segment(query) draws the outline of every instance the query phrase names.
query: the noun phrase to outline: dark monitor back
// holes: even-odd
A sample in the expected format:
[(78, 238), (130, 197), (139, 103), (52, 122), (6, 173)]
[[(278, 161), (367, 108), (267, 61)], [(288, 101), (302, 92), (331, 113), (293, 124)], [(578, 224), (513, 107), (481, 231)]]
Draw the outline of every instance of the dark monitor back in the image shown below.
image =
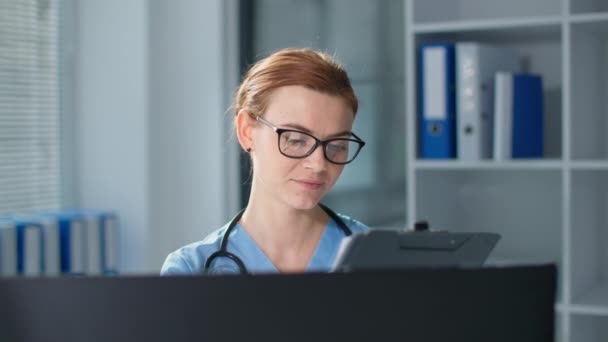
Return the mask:
[(450, 341), (485, 342), (490, 341), (553, 342), (556, 271), (554, 265), (510, 268), (414, 270), (324, 274), (196, 277), (73, 278), (0, 279), (0, 341), (130, 341), (377, 341)]

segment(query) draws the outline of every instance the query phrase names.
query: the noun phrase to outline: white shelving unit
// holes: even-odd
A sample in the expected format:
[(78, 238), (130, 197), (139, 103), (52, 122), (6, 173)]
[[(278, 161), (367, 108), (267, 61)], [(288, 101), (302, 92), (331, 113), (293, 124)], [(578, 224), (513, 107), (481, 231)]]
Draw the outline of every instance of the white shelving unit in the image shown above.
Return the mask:
[[(407, 209), (408, 225), (419, 219), (427, 219), (433, 227), (459, 231), (489, 231), (501, 234), (502, 238), (493, 254), (493, 258), (520, 261), (524, 263), (555, 262), (559, 269), (558, 299), (556, 305), (556, 340), (564, 342), (591, 342), (608, 341), (608, 12), (608, 0), (406, 0), (406, 127), (408, 148), (407, 167)], [(465, 40), (486, 42), (515, 48), (522, 58), (524, 70), (543, 75), (545, 103), (545, 159), (528, 160), (463, 162), (456, 160), (422, 160), (418, 156), (417, 107), (417, 49), (420, 44), (431, 42), (456, 42)]]

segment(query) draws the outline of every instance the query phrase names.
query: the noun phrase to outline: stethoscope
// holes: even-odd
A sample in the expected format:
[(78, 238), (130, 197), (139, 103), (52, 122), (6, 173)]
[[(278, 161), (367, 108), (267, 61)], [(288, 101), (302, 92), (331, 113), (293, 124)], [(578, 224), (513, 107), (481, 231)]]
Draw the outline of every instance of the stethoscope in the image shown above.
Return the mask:
[[(229, 224), (222, 238), (220, 249), (209, 256), (205, 263), (203, 273), (208, 274), (212, 263), (216, 258), (225, 257), (233, 261), (238, 266), (240, 274), (248, 274), (247, 268), (239, 257), (234, 254), (227, 251), (227, 246), (229, 237), (232, 231), (242, 216), (246, 209), (243, 209), (235, 216)], [(347, 237), (353, 234), (352, 232), (341, 218), (333, 211), (322, 204), (318, 205), (328, 214), (330, 218), (334, 220)]]

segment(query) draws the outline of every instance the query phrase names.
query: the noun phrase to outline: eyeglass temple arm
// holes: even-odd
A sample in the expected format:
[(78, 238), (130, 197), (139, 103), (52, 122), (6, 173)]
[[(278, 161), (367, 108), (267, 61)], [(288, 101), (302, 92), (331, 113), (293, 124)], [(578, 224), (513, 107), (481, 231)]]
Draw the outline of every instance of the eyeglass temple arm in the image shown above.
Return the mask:
[[(267, 121), (258, 115), (256, 115), (255, 118), (257, 121), (261, 122), (272, 129), (276, 132), (277, 130), (277, 128), (275, 127)], [(350, 134), (358, 140), (364, 145), (365, 145), (365, 142), (353, 132), (350, 132)]]
[(272, 129), (276, 132), (277, 130), (278, 129), (271, 124), (262, 118), (258, 115), (255, 116), (255, 117), (257, 121), (258, 121), (264, 124)]
[(351, 135), (358, 140), (364, 145), (365, 145), (365, 142), (353, 132), (351, 132)]

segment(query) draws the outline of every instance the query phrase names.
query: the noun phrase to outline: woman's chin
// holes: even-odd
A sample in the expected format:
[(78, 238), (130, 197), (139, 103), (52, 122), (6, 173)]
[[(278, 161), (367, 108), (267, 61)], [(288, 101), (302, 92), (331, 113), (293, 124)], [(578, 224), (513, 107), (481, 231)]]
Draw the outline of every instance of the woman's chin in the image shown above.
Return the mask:
[(318, 204), (320, 200), (321, 199), (316, 197), (314, 198), (309, 198), (303, 199), (305, 198), (294, 199), (290, 201), (289, 202), (290, 206), (295, 209), (300, 210), (310, 210), (315, 208)]

